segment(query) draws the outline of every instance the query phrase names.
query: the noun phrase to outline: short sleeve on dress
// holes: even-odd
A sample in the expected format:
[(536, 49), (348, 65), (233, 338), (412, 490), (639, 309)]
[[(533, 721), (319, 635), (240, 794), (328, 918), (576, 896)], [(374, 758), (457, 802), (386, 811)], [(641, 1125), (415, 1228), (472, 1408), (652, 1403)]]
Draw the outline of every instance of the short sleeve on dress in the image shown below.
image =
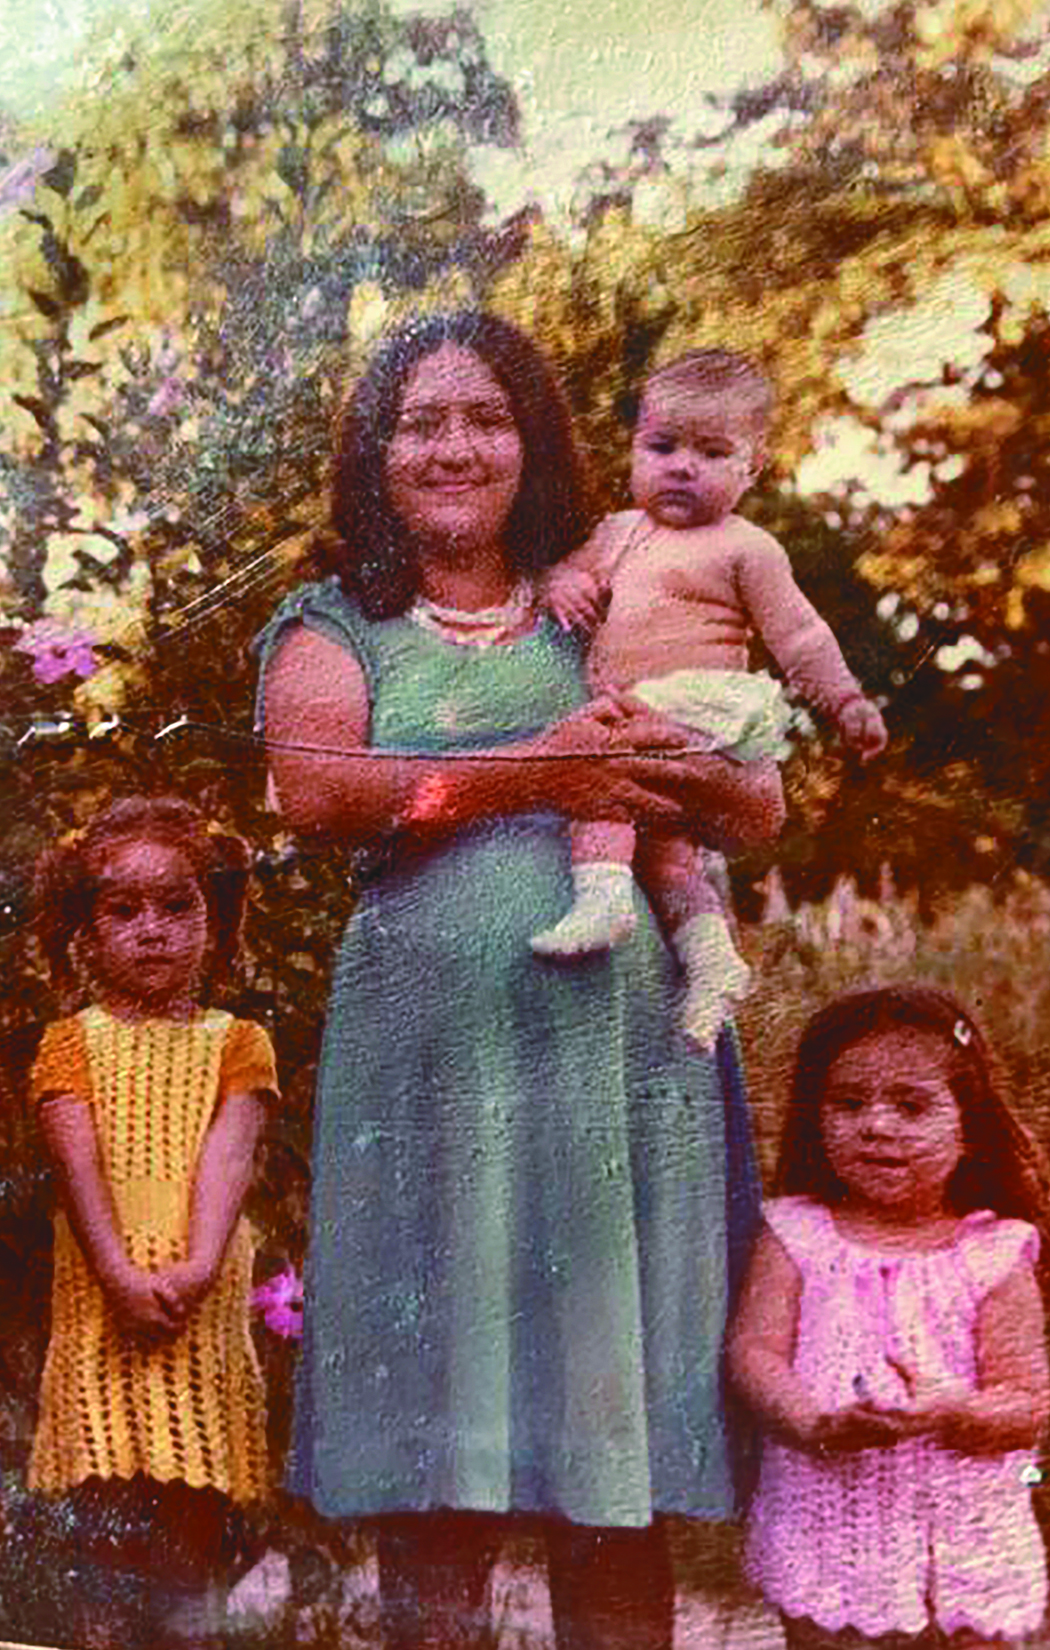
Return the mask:
[(1018, 1265), (1026, 1263), (1034, 1267), (1038, 1259), (1041, 1240), (1036, 1228), (1029, 1223), (1018, 1219), (1000, 1219), (990, 1211), (981, 1211), (966, 1218), (959, 1246), (960, 1257), (974, 1297), (978, 1301), (1001, 1284)]
[(34, 1106), (56, 1095), (73, 1095), (89, 1103), (92, 1096), (90, 1069), (83, 1031), (79, 1018), (72, 1018), (53, 1023), (46, 1028), (30, 1075), (30, 1094)]
[(274, 1051), (269, 1037), (262, 1027), (250, 1021), (235, 1020), (227, 1033), (222, 1052), (219, 1084), (221, 1093), (264, 1093), (276, 1099), (279, 1094)]
[(364, 674), (370, 703), (375, 701), (377, 661), (369, 622), (343, 591), (336, 576), (323, 581), (305, 584), (290, 593), (277, 608), (266, 625), (256, 636), (250, 646), (260, 661), (255, 709), (255, 732), (261, 734), (264, 728), (266, 679), (269, 665), (286, 634), (300, 625), (345, 648), (359, 663)]
[(825, 1252), (827, 1247), (827, 1215), (822, 1206), (805, 1197), (782, 1197), (765, 1202), (762, 1211), (766, 1222), (800, 1271), (811, 1271), (818, 1251)]

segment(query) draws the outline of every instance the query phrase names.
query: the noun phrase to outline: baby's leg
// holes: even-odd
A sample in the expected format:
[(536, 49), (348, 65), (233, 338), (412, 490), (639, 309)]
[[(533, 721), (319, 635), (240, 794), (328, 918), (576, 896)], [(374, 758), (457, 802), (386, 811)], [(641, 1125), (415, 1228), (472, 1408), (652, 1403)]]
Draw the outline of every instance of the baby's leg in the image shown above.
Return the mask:
[(554, 927), (533, 937), (532, 949), (541, 955), (571, 957), (607, 950), (627, 938), (635, 927), (632, 866), (635, 846), (635, 829), (629, 822), (574, 822), (571, 833), (574, 900), (571, 908)]
[(733, 1003), (745, 995), (751, 972), (735, 949), (722, 901), (704, 866), (705, 850), (684, 836), (651, 833), (640, 842), (637, 854), (638, 876), (648, 894), (667, 937), (685, 971), (686, 983), (681, 1018), (684, 1029), (704, 1048), (712, 1048)]

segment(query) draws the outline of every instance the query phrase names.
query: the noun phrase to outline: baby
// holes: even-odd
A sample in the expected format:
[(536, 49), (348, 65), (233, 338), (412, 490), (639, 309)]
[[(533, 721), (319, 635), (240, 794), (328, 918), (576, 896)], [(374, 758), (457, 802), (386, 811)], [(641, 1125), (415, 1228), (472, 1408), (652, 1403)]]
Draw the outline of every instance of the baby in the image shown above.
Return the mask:
[[(883, 750), (888, 736), (881, 716), (847, 669), (833, 634), (795, 584), (786, 553), (774, 538), (733, 511), (762, 469), (773, 392), (756, 365), (734, 352), (694, 351), (651, 374), (644, 387), (632, 448), (631, 489), (636, 508), (604, 518), (587, 544), (550, 571), (546, 601), (562, 623), (597, 627), (590, 655), (590, 681), (594, 691), (630, 689), (631, 694), (694, 732), (692, 743), (735, 763), (767, 763), (786, 757), (789, 715), (778, 682), (748, 669), (748, 635), (756, 631), (788, 679), (836, 723), (845, 742), (866, 761)], [(731, 1003), (745, 991), (749, 971), (733, 946), (726, 918), (697, 842), (686, 835), (649, 831), (637, 844), (633, 825), (605, 821), (576, 823), (573, 828), (574, 905), (555, 927), (534, 937), (532, 948), (543, 955), (569, 957), (614, 947), (634, 929), (633, 864), (686, 974), (683, 1026), (703, 1047), (713, 1045)]]

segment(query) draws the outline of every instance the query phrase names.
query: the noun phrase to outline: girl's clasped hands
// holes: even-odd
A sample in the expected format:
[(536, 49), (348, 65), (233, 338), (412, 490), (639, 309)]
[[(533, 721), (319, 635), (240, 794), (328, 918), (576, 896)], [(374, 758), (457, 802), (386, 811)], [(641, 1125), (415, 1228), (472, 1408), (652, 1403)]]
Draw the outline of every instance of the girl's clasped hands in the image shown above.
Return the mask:
[(907, 1438), (928, 1437), (951, 1449), (964, 1434), (969, 1393), (964, 1382), (924, 1377), (917, 1370), (887, 1354), (884, 1361), (905, 1387), (905, 1401), (891, 1404), (873, 1397), (862, 1374), (855, 1377), (852, 1385), (857, 1401), (845, 1407), (818, 1413), (806, 1431), (806, 1441), (817, 1453), (891, 1447)]
[(110, 1275), (107, 1281), (107, 1295), (111, 1309), (129, 1333), (141, 1336), (148, 1340), (170, 1338), (179, 1334), (214, 1282), (215, 1268), (198, 1262), (182, 1261), (150, 1271), (129, 1264), (124, 1275)]

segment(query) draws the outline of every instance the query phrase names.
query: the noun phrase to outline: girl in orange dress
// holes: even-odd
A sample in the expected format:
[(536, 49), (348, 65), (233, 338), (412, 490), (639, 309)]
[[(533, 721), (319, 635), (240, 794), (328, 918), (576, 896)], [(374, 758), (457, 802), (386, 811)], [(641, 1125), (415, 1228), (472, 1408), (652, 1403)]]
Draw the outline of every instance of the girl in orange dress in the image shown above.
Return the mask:
[(242, 1210), (265, 1106), (276, 1094), (273, 1050), (262, 1028), (203, 1005), (211, 983), (227, 974), (239, 945), (250, 857), (242, 839), (210, 827), (195, 808), (175, 798), (130, 798), (116, 803), (41, 858), (37, 886), (39, 936), (56, 986), (90, 981), (90, 1005), (47, 1027), (33, 1071), (32, 1091), (59, 1180), (51, 1330), (29, 1472), (30, 1488), (106, 1509), (110, 1530), (138, 1531), (138, 1553), (109, 1536), (117, 1564), (156, 1570), (156, 1598), (175, 1578), (192, 1590), (203, 1586), (220, 1553), (232, 1506), (262, 1498), (267, 1488), (264, 1393), (248, 1328), (253, 1242)]

